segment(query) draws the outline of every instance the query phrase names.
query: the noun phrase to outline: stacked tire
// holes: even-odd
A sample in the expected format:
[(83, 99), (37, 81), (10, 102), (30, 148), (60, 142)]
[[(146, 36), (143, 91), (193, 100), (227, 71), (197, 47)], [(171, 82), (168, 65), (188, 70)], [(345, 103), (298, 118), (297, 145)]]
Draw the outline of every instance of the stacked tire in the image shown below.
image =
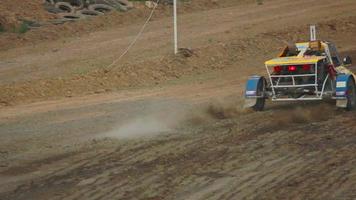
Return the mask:
[(112, 11), (120, 11), (124, 12), (129, 10), (133, 8), (132, 2), (125, 0), (45, 0), (45, 7), (49, 12), (57, 14), (60, 18), (60, 22), (73, 21), (95, 16), (100, 16)]

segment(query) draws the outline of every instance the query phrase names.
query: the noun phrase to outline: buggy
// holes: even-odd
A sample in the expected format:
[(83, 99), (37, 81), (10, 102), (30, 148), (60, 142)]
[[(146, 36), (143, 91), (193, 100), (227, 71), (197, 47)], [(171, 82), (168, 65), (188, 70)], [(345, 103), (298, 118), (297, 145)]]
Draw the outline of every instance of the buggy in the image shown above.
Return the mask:
[(267, 78), (256, 75), (250, 77), (247, 82), (245, 93), (245, 107), (250, 108), (256, 111), (262, 111), (265, 106), (266, 99), (270, 99), (273, 101), (320, 101), (328, 98), (336, 100), (336, 106), (348, 110), (353, 110), (356, 105), (356, 89), (355, 84), (356, 76), (348, 69), (352, 63), (352, 59), (348, 56), (341, 60), (335, 45), (331, 42), (318, 40), (312, 37), (311, 41), (293, 44), (285, 47), (278, 57), (274, 59), (266, 61), (265, 65), (267, 72)]

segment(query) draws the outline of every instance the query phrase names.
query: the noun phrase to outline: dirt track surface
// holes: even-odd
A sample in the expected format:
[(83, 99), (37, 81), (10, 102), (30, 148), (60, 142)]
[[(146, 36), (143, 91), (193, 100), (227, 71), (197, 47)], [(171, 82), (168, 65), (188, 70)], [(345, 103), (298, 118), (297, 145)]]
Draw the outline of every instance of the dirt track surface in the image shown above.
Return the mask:
[[(85, 88), (80, 84), (101, 83), (86, 92), (106, 86), (110, 82), (120, 84), (129, 82), (109, 76), (90, 79), (91, 74), (71, 83), (73, 65), (88, 70), (87, 60), (93, 65), (109, 63), (116, 54), (111, 52), (124, 48), (139, 25), (93, 33), (59, 45), (60, 41), (39, 44), (0, 52), (1, 79), (2, 91), (20, 91), (22, 95), (6, 99), (3, 94), (2, 101), (17, 102), (12, 106), (1, 107), (0, 118), (0, 199), (94, 199), (263, 199), (356, 199), (356, 134), (356, 113), (337, 110), (334, 102), (278, 104), (269, 103), (265, 112), (255, 113), (242, 109), (244, 83), (248, 75), (263, 72), (262, 61), (275, 54), (284, 41), (303, 39), (309, 23), (318, 23), (322, 37), (335, 41), (344, 55), (349, 54), (355, 57), (356, 41), (356, 2), (352, 0), (296, 1), (267, 1), (263, 6), (247, 4), (181, 15), (180, 19), (187, 22), (182, 27), (181, 45), (193, 47), (197, 55), (192, 58), (182, 58), (171, 61), (167, 53), (171, 50), (169, 26), (171, 19), (165, 18), (153, 22), (141, 40), (125, 60), (118, 68), (128, 65), (128, 73), (135, 72), (138, 79), (146, 79), (150, 74), (141, 73), (138, 64), (153, 70), (163, 71), (156, 79), (170, 82), (154, 86), (137, 82), (134, 88), (93, 95), (77, 92)], [(61, 96), (62, 92), (43, 94), (39, 102), (29, 103), (32, 97), (37, 101), (36, 84), (60, 92), (53, 78), (58, 75), (68, 78), (74, 97), (49, 100)], [(164, 67), (168, 62), (179, 78), (165, 78)], [(185, 65), (194, 67), (190, 70), (177, 68)], [(119, 33), (124, 39), (115, 39)], [(22, 83), (31, 93), (27, 94)], [(54, 60), (59, 54), (62, 59)], [(95, 49), (88, 44), (95, 44)]]

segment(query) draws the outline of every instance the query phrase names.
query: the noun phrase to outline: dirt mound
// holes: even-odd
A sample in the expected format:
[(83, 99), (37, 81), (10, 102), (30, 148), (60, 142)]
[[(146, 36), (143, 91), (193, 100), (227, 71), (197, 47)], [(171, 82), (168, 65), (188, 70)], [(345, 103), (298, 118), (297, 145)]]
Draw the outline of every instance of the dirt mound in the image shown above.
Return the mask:
[[(146, 60), (136, 63), (124, 63), (110, 70), (101, 67), (87, 72), (69, 77), (44, 79), (4, 85), (0, 89), (0, 105), (4, 106), (17, 103), (49, 99), (59, 97), (71, 97), (92, 94), (102, 93), (124, 89), (160, 84), (168, 81), (180, 79), (188, 75), (194, 75), (208, 73), (212, 71), (219, 71), (235, 67), (238, 60), (240, 67), (252, 62), (249, 58), (243, 55), (254, 55), (256, 59), (257, 65), (265, 59), (274, 56), (279, 47), (283, 46), (282, 41), (276, 42), (280, 37), (280, 35), (284, 35), (284, 39), (291, 41), (305, 40), (307, 35), (307, 30), (303, 28), (292, 27), (282, 32), (275, 32), (263, 33), (244, 40), (239, 39), (231, 40), (229, 44), (223, 43), (215, 44), (197, 49), (193, 49), (194, 54), (190, 57), (167, 55), (157, 58)], [(343, 44), (337, 40), (339, 34), (346, 35), (344, 31), (348, 30), (349, 35), (355, 33), (348, 28), (353, 26), (355, 18), (346, 18), (347, 23), (341, 24), (334, 20), (319, 24), (319, 29), (321, 33), (331, 33), (329, 34), (322, 34), (321, 37), (336, 40), (337, 44)], [(218, 118), (228, 118), (235, 115), (238, 111), (231, 106), (226, 107), (215, 103), (209, 110), (210, 114)], [(245, 73), (244, 77), (257, 71), (253, 68), (239, 69), (239, 73)], [(330, 32), (331, 28), (326, 24), (335, 24), (338, 34), (334, 32)], [(292, 31), (300, 33), (294, 35), (290, 34)], [(256, 49), (261, 49), (261, 51), (256, 51)], [(109, 19), (113, 16), (107, 16)], [(302, 122), (306, 119), (300, 119)], [(68, 24), (68, 27), (73, 25)]]
[[(236, 28), (235, 14), (241, 17), (239, 13), (240, 9), (223, 8), (221, 12), (232, 11), (223, 18), (230, 23), (228, 26), (216, 27), (222, 30), (215, 30), (207, 29), (201, 36), (192, 38), (191, 30), (198, 25), (187, 21), (203, 15), (189, 14), (185, 26), (190, 26), (184, 34), (185, 45), (196, 40), (205, 39), (200, 43), (205, 45), (192, 49), (194, 54), (190, 57), (181, 56), (177, 57), (167, 54), (166, 47), (171, 44), (162, 43), (149, 47), (153, 41), (151, 36), (157, 35), (160, 40), (170, 30), (171, 19), (165, 17), (163, 20), (158, 18), (169, 14), (171, 8), (160, 7), (146, 35), (126, 58), (111, 70), (105, 69), (119, 53), (118, 47), (126, 48), (127, 44), (120, 41), (124, 38), (131, 42), (130, 34), (135, 34), (140, 27), (130, 26), (125, 27), (132, 30), (119, 31), (113, 31), (106, 34), (96, 34), (88, 40), (83, 34), (123, 23), (129, 23), (135, 20), (141, 21), (149, 14), (150, 10), (143, 7), (142, 9), (134, 9), (127, 13), (113, 12), (112, 14), (96, 17), (91, 20), (87, 20), (56, 26), (46, 29), (33, 30), (19, 36), (18, 34), (9, 36), (6, 41), (0, 38), (0, 47), (3, 40), (7, 43), (3, 45), (28, 42), (36, 43), (41, 40), (53, 40), (66, 36), (79, 36), (71, 41), (57, 41), (64, 44), (58, 44), (37, 49), (40, 53), (36, 53), (34, 58), (28, 59), (35, 48), (26, 49), (24, 53), (17, 51), (2, 54), (3, 61), (2, 66), (0, 94), (0, 105), (6, 105), (50, 99), (61, 97), (72, 97), (146, 86), (150, 86), (180, 79), (188, 76), (197, 75), (234, 68), (240, 76), (235, 78), (242, 80), (252, 74), (265, 72), (264, 68), (257, 68), (263, 61), (276, 55), (279, 48), (283, 47), (283, 41), (296, 41), (308, 39), (307, 24), (292, 26), (284, 30), (274, 30), (263, 29), (264, 31), (255, 30), (262, 25), (246, 26), (246, 30), (249, 34), (242, 33), (240, 27)], [(355, 17), (341, 17), (333, 20), (322, 21), (318, 24), (320, 37), (335, 41), (341, 51), (352, 51), (354, 47), (352, 34), (355, 34)], [(209, 111), (218, 118), (228, 118), (236, 112), (223, 107), (216, 106)], [(221, 15), (217, 10), (204, 11), (203, 16), (213, 17), (205, 21), (219, 22), (213, 19)], [(162, 29), (161, 23), (166, 21), (170, 21), (167, 29)], [(198, 8), (201, 1), (195, 1), (196, 7), (190, 5), (189, 9)], [(27, 58), (25, 62), (17, 59), (7, 58), (14, 57)], [(110, 42), (116, 43), (112, 47), (106, 48)], [(157, 50), (153, 53), (145, 48), (151, 48)], [(249, 18), (253, 13), (249, 12), (244, 14)], [(215, 31), (221, 35), (216, 37)], [(218, 6), (226, 5), (220, 2)], [(240, 25), (244, 28), (242, 19)], [(346, 42), (344, 38), (350, 38)], [(23, 77), (28, 75), (32, 78)], [(118, 38), (121, 33), (122, 38)]]
[[(0, 87), (0, 101), (3, 105), (14, 104), (21, 102), (32, 100), (38, 100), (61, 96), (70, 97), (114, 91), (131, 88), (156, 85), (169, 81), (181, 79), (187, 76), (208, 73), (214, 71), (220, 71), (229, 68), (225, 66), (232, 66), (236, 59), (241, 57), (233, 59), (225, 56), (229, 54), (239, 54), (236, 52), (242, 52), (242, 49), (238, 50), (233, 48), (234, 45), (219, 44), (213, 48), (207, 47), (199, 49), (194, 49), (194, 55), (190, 57), (166, 55), (157, 59), (147, 60), (143, 62), (135, 63), (125, 63), (112, 69), (108, 69), (102, 68), (68, 78), (56, 78), (28, 81), (21, 83), (10, 84)], [(244, 41), (239, 41), (239, 45), (246, 46), (249, 44), (251, 49), (262, 48), (261, 44), (254, 42), (258, 39), (248, 39)], [(230, 108), (219, 108), (219, 104), (214, 104), (213, 108), (211, 111), (212, 115), (220, 115), (213, 112), (220, 112), (219, 110), (225, 110)], [(241, 60), (240, 63), (247, 62), (247, 60)]]
[(43, 0), (2, 0), (0, 6), (0, 25), (6, 30), (13, 30), (19, 27), (24, 20), (35, 21), (46, 21), (55, 17), (46, 11), (43, 7)]

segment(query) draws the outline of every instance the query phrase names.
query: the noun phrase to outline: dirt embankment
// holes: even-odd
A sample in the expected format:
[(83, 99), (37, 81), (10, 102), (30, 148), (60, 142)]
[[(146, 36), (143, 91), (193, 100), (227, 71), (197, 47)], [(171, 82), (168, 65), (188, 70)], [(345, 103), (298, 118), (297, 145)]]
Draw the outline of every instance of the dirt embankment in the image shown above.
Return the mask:
[(46, 21), (55, 17), (55, 16), (47, 12), (43, 7), (43, 0), (2, 0), (0, 4), (0, 26), (4, 28), (5, 30), (12, 31), (20, 26), (21, 22), (25, 20)]
[[(146, 7), (142, 1), (134, 2), (134, 9), (130, 10), (127, 12), (112, 12), (103, 16), (99, 16), (88, 19), (75, 22), (57, 25), (52, 25), (47, 21), (57, 18), (56, 15), (48, 13), (44, 8), (42, 0), (27, 1), (17, 0), (3, 0), (0, 5), (0, 25), (4, 30), (0, 32), (0, 50), (6, 50), (15, 47), (25, 45), (35, 45), (40, 42), (57, 40), (61, 38), (82, 36), (97, 31), (104, 30), (109, 28), (138, 23), (143, 23), (144, 21), (150, 13), (150, 9)], [(214, 0), (195, 0), (193, 1), (186, 1), (180, 2), (180, 6), (179, 13), (186, 13), (229, 6), (250, 3), (246, 0), (233, 1), (225, 0), (218, 1)], [(17, 33), (17, 29), (20, 27), (24, 20), (39, 22), (43, 24), (42, 27), (34, 29), (22, 34)], [(154, 15), (153, 20), (172, 15), (172, 6), (161, 4), (160, 5)]]
[[(241, 77), (246, 77), (251, 74), (263, 72), (263, 68), (255, 68), (262, 65), (264, 60), (275, 56), (286, 41), (294, 41), (307, 40), (309, 35), (306, 21), (309, 22), (309, 17), (299, 14), (293, 18), (280, 7), (287, 9), (291, 6), (287, 1), (279, 0), (268, 1), (262, 6), (257, 6), (254, 2), (242, 0), (232, 2), (228, 0), (216, 1), (208, 1), (198, 0), (190, 2), (185, 2), (180, 5), (180, 12), (184, 13), (180, 19), (184, 22), (180, 41), (187, 47), (191, 43), (198, 41), (190, 57), (181, 56), (176, 57), (169, 54), (171, 43), (171, 19), (167, 18), (171, 13), (171, 7), (160, 6), (153, 20), (144, 36), (131, 54), (131, 59), (127, 59), (111, 69), (106, 68), (117, 55), (128, 46), (127, 42), (132, 40), (132, 35), (136, 34), (150, 10), (141, 5), (126, 13), (114, 12), (110, 14), (74, 23), (40, 28), (21, 35), (13, 33), (6, 33), (0, 34), (0, 43), (4, 42), (2, 47), (32, 43), (37, 45), (1, 51), (1, 70), (0, 105), (5, 106), (56, 98), (71, 97), (137, 87), (149, 86), (216, 71), (233, 70)], [(318, 23), (319, 37), (335, 41), (342, 52), (354, 50), (353, 41), (356, 21), (354, 16), (345, 15), (335, 19), (325, 18)], [(349, 8), (342, 3), (329, 1), (329, 5), (311, 4), (310, 10), (302, 11), (315, 18), (326, 13), (315, 14), (314, 9), (332, 9), (336, 12), (344, 13)], [(279, 24), (274, 21), (279, 18), (290, 27), (285, 30), (274, 31), (274, 27)], [(200, 28), (196, 21), (211, 21)], [(297, 25), (291, 26), (289, 20), (297, 20)], [(335, 10), (332, 4), (337, 4), (340, 10)], [(302, 4), (295, 1), (292, 6)], [(158, 43), (155, 47), (151, 38)], [(193, 13), (200, 9), (205, 11)], [(52, 39), (56, 42), (45, 42)], [(263, 27), (266, 22), (269, 27)], [(154, 53), (148, 48), (155, 49)], [(277, 13), (272, 17), (270, 13)], [(190, 32), (195, 29), (194, 35)], [(225, 24), (220, 26), (215, 24)]]
[[(120, 67), (109, 69), (100, 69), (88, 72), (87, 74), (79, 75), (69, 78), (52, 79), (31, 81), (23, 83), (4, 85), (0, 88), (0, 101), (4, 105), (12, 105), (23, 102), (42, 100), (59, 97), (71, 97), (89, 94), (100, 93), (122, 89), (156, 85), (171, 80), (177, 80), (190, 75), (196, 75), (233, 68), (236, 62), (240, 61), (240, 64), (249, 62), (242, 57), (246, 52), (254, 53), (254, 49), (261, 49), (264, 47), (256, 41), (262, 37), (256, 38), (229, 44), (221, 44), (205, 48), (194, 49), (191, 57), (167, 55), (162, 58), (152, 60), (133, 64), (128, 63)], [(250, 74), (252, 70), (247, 69)]]
[[(71, 97), (111, 91), (115, 91), (121, 89), (159, 84), (171, 80), (176, 80), (189, 75), (198, 75), (214, 71), (229, 70), (235, 69), (246, 77), (250, 74), (258, 73), (254, 67), (245, 67), (248, 66), (259, 66), (264, 60), (275, 56), (282, 47), (286, 41), (302, 41), (308, 39), (308, 30), (304, 27), (291, 27), (281, 32), (267, 32), (259, 34), (250, 38), (242, 39), (233, 39), (228, 42), (214, 42), (204, 47), (193, 49), (193, 53), (190, 57), (167, 55), (136, 63), (126, 63), (115, 68), (110, 69), (104, 68), (94, 70), (67, 78), (56, 78), (44, 79), (4, 85), (0, 89), (0, 102), (2, 106), (61, 97)], [(334, 41), (338, 44), (341, 52), (348, 51), (355, 46), (348, 47), (348, 42), (341, 38), (356, 34), (356, 19), (352, 17), (338, 20), (332, 20), (318, 24), (320, 34), (319, 37)], [(254, 60), (249, 59), (254, 56)]]

